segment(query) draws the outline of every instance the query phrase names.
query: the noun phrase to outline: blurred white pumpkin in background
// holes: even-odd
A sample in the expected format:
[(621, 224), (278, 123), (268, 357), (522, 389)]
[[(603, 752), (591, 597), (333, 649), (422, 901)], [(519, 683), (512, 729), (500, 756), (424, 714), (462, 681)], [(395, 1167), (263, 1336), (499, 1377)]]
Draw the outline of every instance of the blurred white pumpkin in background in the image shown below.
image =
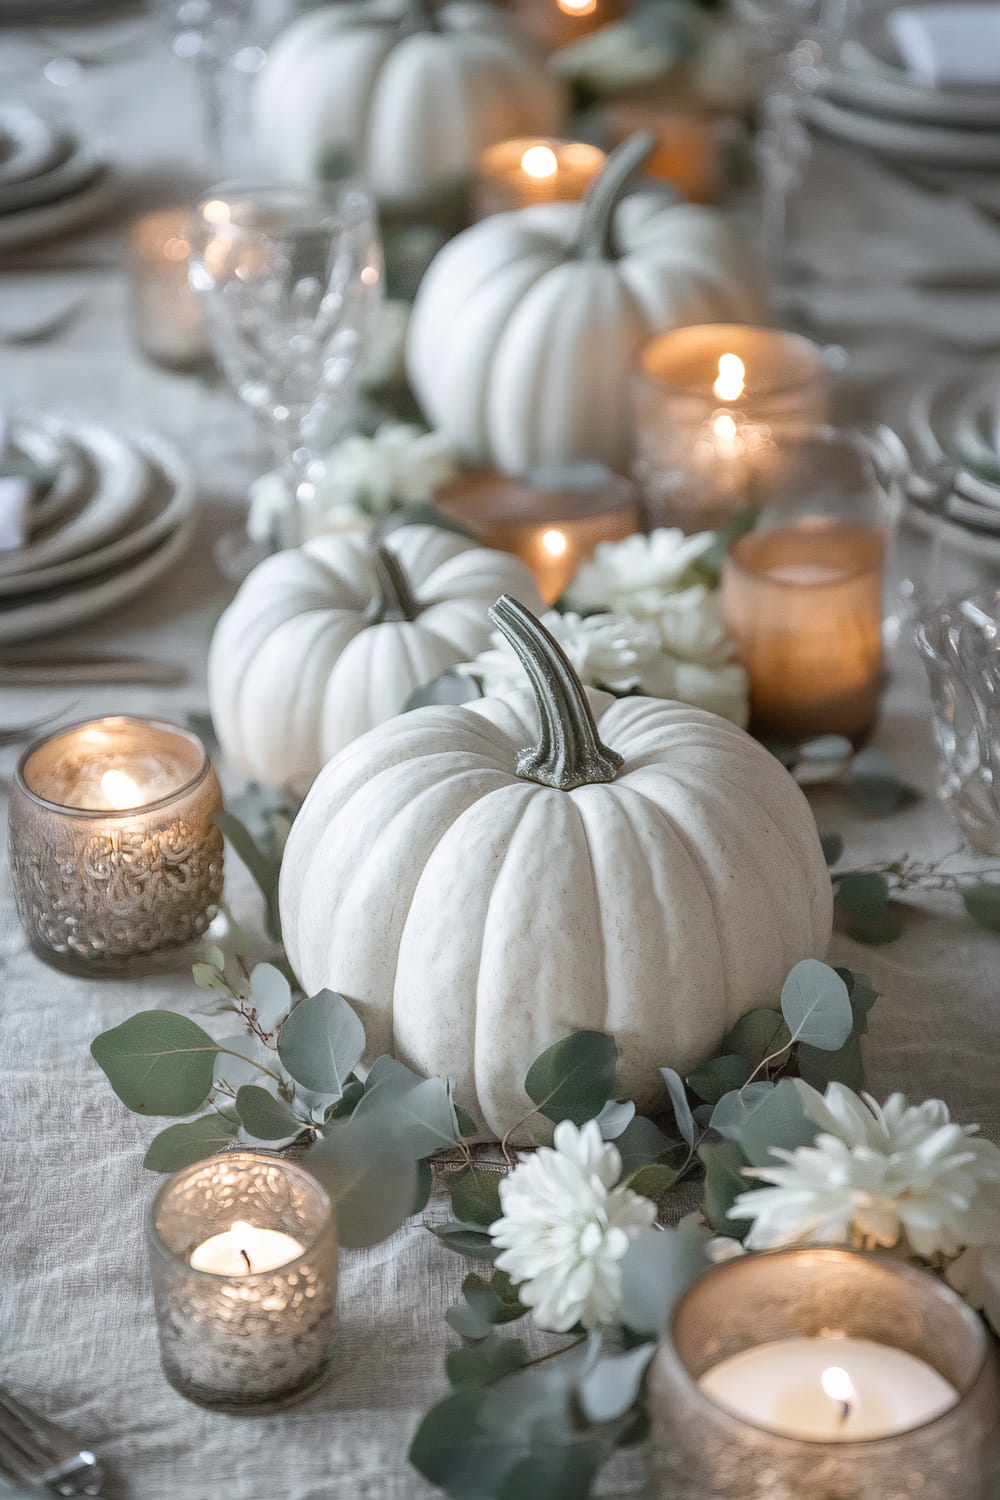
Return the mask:
[(296, 181), (321, 176), (331, 160), (358, 172), (381, 203), (406, 205), (431, 196), (472, 172), (480, 152), (498, 141), (520, 135), (557, 133), (562, 117), (563, 89), (497, 6), (466, 0), (439, 5), (427, 0), (370, 0), (366, 3), (330, 5), (300, 16), (276, 39), (254, 89), (254, 117), (258, 148), (271, 170)]
[(749, 321), (760, 315), (762, 301), (752, 252), (719, 210), (669, 200), (661, 191), (641, 191), (623, 200), (623, 192), (655, 144), (645, 132), (628, 140), (614, 153), (583, 204), (555, 203), (494, 215), (456, 236), (435, 257), (418, 291), (409, 328), (406, 356), (411, 383), (428, 421), (458, 444), (469, 461), (514, 472), (593, 460), (627, 473), (631, 457), (630, 382), (638, 346), (649, 336), (693, 322)]

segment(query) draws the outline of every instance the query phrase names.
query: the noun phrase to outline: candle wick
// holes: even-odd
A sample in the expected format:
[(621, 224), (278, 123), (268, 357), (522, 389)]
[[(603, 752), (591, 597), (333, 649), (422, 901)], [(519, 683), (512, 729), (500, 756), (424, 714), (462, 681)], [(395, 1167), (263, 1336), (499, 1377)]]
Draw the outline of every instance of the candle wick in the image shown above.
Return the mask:
[(253, 1270), (251, 1260), (249, 1254), (245, 1249), (241, 1249), (239, 1253), (243, 1260), (245, 1261), (248, 1274), (252, 1274)]
[(851, 1414), (851, 1403), (846, 1400), (841, 1403), (840, 1421), (840, 1425), (843, 1426), (847, 1423)]

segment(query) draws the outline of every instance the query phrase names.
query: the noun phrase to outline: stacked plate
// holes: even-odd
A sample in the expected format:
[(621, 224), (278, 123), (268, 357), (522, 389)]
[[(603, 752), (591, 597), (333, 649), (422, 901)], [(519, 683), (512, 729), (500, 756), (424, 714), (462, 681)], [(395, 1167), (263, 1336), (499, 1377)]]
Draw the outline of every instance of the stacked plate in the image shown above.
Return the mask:
[(100, 153), (25, 106), (0, 104), (0, 251), (65, 231), (97, 215), (110, 204), (113, 188), (112, 174)]
[(39, 477), (28, 509), (28, 539), (23, 547), (0, 553), (0, 645), (25, 640), (84, 623), (141, 593), (180, 558), (193, 538), (195, 490), (191, 474), (170, 444), (150, 433), (127, 440), (96, 424), (26, 415), (13, 421), (5, 464), (22, 464)]
[(901, 162), (926, 167), (958, 168), (985, 176), (1000, 165), (1000, 89), (954, 86), (934, 88), (917, 81), (904, 66), (890, 31), (889, 12), (877, 13), (861, 16), (855, 35), (843, 44), (823, 93), (810, 98), (805, 106), (812, 123), (831, 136), (868, 148)]

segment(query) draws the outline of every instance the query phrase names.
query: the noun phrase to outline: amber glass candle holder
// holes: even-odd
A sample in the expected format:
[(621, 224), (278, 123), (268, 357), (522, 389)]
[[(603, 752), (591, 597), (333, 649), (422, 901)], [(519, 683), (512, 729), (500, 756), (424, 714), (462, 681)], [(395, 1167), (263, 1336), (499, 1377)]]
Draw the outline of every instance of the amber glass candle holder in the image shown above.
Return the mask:
[(727, 627), (738, 646), (749, 676), (752, 726), (763, 738), (795, 742), (825, 734), (843, 735), (858, 745), (874, 726), (883, 682), (883, 601), (885, 562), (898, 515), (899, 501), (896, 477), (879, 466), (877, 445), (861, 433), (824, 427), (797, 434), (795, 451), (789, 453), (756, 528), (731, 546), (723, 564), (723, 608)]
[(585, 143), (548, 138), (525, 137), (500, 142), (486, 149), (479, 158), (474, 188), (475, 218), (481, 219), (493, 214), (545, 203), (581, 200), (607, 161), (607, 154), (599, 148)]
[[(653, 1494), (675, 1500), (987, 1500), (995, 1494), (998, 1382), (991, 1342), (979, 1316), (940, 1279), (900, 1262), (838, 1249), (816, 1248), (756, 1254), (732, 1260), (705, 1273), (678, 1302), (650, 1368), (649, 1400), (652, 1429)], [(898, 1416), (890, 1435), (852, 1441), (845, 1433), (829, 1439), (793, 1438), (746, 1420), (711, 1399), (699, 1382), (724, 1361), (747, 1351), (801, 1338), (829, 1343), (831, 1365), (836, 1366), (838, 1340), (861, 1340), (908, 1356), (934, 1380), (935, 1374), (951, 1388), (951, 1402), (934, 1417), (906, 1426), (906, 1392), (890, 1391)], [(873, 1367), (878, 1382), (879, 1350), (875, 1347)], [(900, 1361), (886, 1360), (887, 1372)]]
[(549, 52), (579, 40), (609, 23), (621, 20), (627, 14), (627, 0), (510, 0), (510, 8), (521, 30), (542, 50)]
[(619, 540), (641, 529), (636, 488), (627, 480), (597, 466), (586, 465), (574, 470), (537, 472), (524, 480), (493, 471), (466, 475), (439, 490), (434, 499), (439, 509), (467, 526), (485, 546), (515, 554), (531, 568), (545, 603), (552, 604), (560, 597), (583, 563), (591, 558), (600, 542)]
[(136, 960), (187, 947), (204, 932), (218, 911), (223, 879), (223, 840), (213, 818), (222, 808), (221, 790), (204, 746), (190, 731), (161, 722), (128, 715), (78, 723), (58, 730), (28, 746), (17, 766), (11, 794), (9, 831), (12, 875), (19, 917), (35, 953), (57, 967), (82, 974), (128, 972)]
[[(327, 1377), (332, 1359), (337, 1288), (338, 1240), (329, 1197), (318, 1181), (303, 1168), (268, 1152), (228, 1151), (175, 1174), (158, 1190), (147, 1218), (147, 1239), (164, 1373), (174, 1388), (187, 1398), (213, 1409), (236, 1413), (262, 1412), (299, 1401)], [(282, 1248), (254, 1265), (258, 1244), (267, 1252), (276, 1244)], [(236, 1249), (226, 1255), (225, 1242), (231, 1239)]]

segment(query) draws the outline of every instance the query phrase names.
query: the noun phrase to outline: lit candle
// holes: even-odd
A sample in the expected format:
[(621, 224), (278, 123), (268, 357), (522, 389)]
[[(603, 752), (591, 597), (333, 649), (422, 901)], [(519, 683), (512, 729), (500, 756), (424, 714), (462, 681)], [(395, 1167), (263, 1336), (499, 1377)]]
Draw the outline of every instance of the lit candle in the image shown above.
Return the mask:
[(302, 1255), (304, 1248), (300, 1241), (283, 1232), (254, 1226), (238, 1220), (229, 1229), (211, 1236), (192, 1251), (189, 1262), (193, 1269), (229, 1276), (249, 1275), (263, 1273), (287, 1264)]
[(929, 1364), (906, 1351), (860, 1338), (798, 1338), (776, 1340), (733, 1354), (706, 1372), (698, 1381), (701, 1391), (712, 1401), (743, 1420), (773, 1432), (800, 1439), (841, 1442), (884, 1437), (930, 1422), (955, 1405), (958, 1395), (953, 1385)]
[(601, 541), (622, 539), (640, 529), (634, 486), (598, 466), (583, 466), (576, 469), (539, 471), (524, 480), (493, 472), (468, 475), (442, 488), (434, 498), (440, 510), (467, 525), (485, 545), (517, 555), (531, 568), (545, 603), (555, 603)]
[(139, 346), (150, 359), (169, 368), (188, 369), (209, 361), (209, 347), (199, 302), (188, 281), (189, 243), (189, 215), (186, 210), (172, 209), (147, 215), (135, 223), (129, 232), (127, 266), (134, 330)]
[(121, 715), (62, 728), (28, 746), (18, 765), (11, 796), (10, 837), (18, 913), (36, 954), (58, 966), (88, 973), (125, 966), (135, 957), (185, 947), (203, 933), (216, 913), (222, 890), (222, 836), (213, 819), (221, 809), (221, 791), (203, 744), (189, 731), (155, 721)]
[(870, 732), (876, 716), (882, 681), (882, 604), (885, 536), (873, 527), (819, 518), (769, 531), (754, 531), (733, 544), (723, 563), (723, 611), (728, 631), (737, 643), (749, 677), (752, 722), (763, 737), (794, 741), (825, 734), (842, 734), (858, 744)]
[(271, 1152), (240, 1150), (223, 1153), (181, 1171), (163, 1184), (150, 1207), (147, 1234), (164, 1372), (179, 1393), (218, 1410), (260, 1411), (304, 1396), (326, 1377), (331, 1362), (337, 1287), (337, 1238), (329, 1197), (317, 1179), (301, 1167)]
[(760, 503), (785, 458), (794, 452), (798, 431), (823, 419), (827, 400), (825, 371), (819, 346), (799, 336), (768, 328), (721, 324), (689, 326), (657, 337), (643, 347), (634, 394), (637, 471), (655, 524), (679, 524), (689, 531), (722, 526), (737, 509)]
[(497, 143), (483, 152), (479, 159), (475, 189), (476, 217), (481, 219), (491, 214), (548, 202), (576, 201), (582, 198), (606, 162), (606, 154), (598, 148), (587, 144), (553, 139), (518, 138)]
[(626, 13), (627, 0), (511, 0), (511, 8), (520, 27), (541, 48), (548, 51), (570, 44), (609, 23), (620, 20)]
[(737, 1257), (710, 1269), (690, 1286), (675, 1306), (650, 1368), (648, 1394), (652, 1431), (652, 1493), (729, 1500), (897, 1500), (963, 1500), (994, 1493), (985, 1487), (996, 1439), (997, 1370), (983, 1321), (941, 1279), (899, 1261), (818, 1246)]

